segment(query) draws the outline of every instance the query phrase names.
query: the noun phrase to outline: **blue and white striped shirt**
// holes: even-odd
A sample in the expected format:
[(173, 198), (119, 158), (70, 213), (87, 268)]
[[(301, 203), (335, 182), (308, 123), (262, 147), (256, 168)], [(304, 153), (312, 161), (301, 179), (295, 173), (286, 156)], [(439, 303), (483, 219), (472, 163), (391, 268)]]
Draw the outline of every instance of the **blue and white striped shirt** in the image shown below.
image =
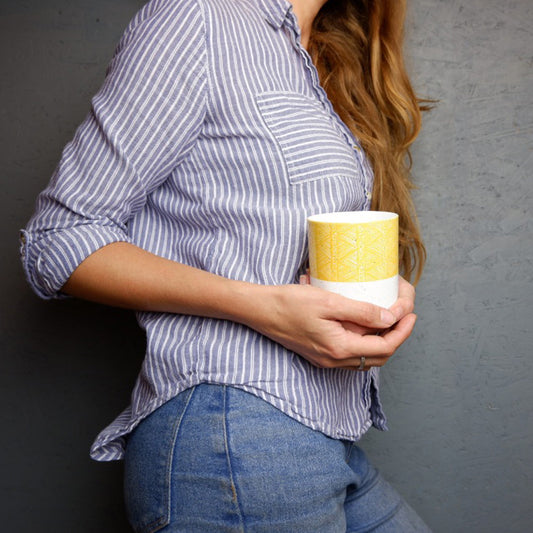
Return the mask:
[[(90, 254), (110, 242), (128, 241), (155, 254), (230, 278), (261, 284), (294, 284), (307, 265), (306, 218), (313, 213), (369, 209), (372, 173), (356, 140), (337, 116), (320, 85), (315, 67), (300, 43), (300, 32), (290, 4), (285, 0), (152, 0), (134, 17), (119, 44), (102, 87), (93, 100), (92, 110), (65, 149), (49, 186), (39, 195), (36, 212), (22, 234), (22, 254), (27, 276), (35, 291), (44, 298), (62, 297), (60, 289), (78, 265)], [(378, 397), (378, 368), (366, 373), (339, 369), (320, 369), (250, 328), (228, 321), (168, 313), (138, 312), (138, 321), (147, 333), (146, 357), (133, 391), (131, 405), (97, 437), (90, 454), (97, 460), (121, 459), (126, 436), (144, 417), (180, 392), (201, 382), (230, 384), (257, 395), (304, 424), (335, 438), (357, 440), (372, 425), (384, 429), (385, 421)]]

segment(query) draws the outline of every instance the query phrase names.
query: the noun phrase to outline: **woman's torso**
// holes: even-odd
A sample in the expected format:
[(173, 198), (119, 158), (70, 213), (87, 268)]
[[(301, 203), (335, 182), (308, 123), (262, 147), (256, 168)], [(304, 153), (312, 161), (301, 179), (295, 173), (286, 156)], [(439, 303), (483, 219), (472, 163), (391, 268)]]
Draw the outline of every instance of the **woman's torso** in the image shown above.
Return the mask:
[[(354, 138), (332, 110), (307, 53), (299, 44), (297, 25), (287, 3), (281, 0), (199, 0), (184, 0), (190, 9), (200, 9), (202, 30), (194, 32), (195, 44), (182, 37), (188, 47), (201, 48), (205, 89), (199, 131), (193, 146), (157, 189), (151, 191), (144, 206), (128, 223), (129, 235), (135, 243), (156, 254), (230, 278), (263, 284), (294, 284), (307, 263), (306, 218), (313, 213), (369, 209), (372, 173)], [(200, 382), (231, 384), (258, 395), (294, 418), (335, 438), (357, 439), (372, 424), (383, 428), (385, 423), (377, 395), (377, 368), (367, 373), (316, 368), (290, 351), (242, 325), (214, 319), (158, 313), (138, 313), (138, 319), (147, 336), (147, 354), (133, 393), (131, 406), (97, 438), (92, 450), (93, 457), (102, 460), (116, 459), (122, 456), (123, 436), (154, 409), (183, 390)], [(137, 23), (149, 27), (154, 7), (138, 15)], [(174, 31), (175, 22), (170, 21), (161, 33)]]

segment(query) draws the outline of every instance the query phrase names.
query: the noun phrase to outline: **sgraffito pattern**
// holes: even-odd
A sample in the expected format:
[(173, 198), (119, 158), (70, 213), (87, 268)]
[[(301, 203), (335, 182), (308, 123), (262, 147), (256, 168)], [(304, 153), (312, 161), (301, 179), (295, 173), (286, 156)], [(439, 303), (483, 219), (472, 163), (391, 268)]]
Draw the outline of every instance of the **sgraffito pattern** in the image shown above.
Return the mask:
[(393, 277), (398, 274), (398, 217), (392, 219), (358, 224), (344, 223), (331, 223), (310, 221), (309, 228), (310, 262), (311, 275), (319, 280), (341, 282), (361, 282), (376, 281)]

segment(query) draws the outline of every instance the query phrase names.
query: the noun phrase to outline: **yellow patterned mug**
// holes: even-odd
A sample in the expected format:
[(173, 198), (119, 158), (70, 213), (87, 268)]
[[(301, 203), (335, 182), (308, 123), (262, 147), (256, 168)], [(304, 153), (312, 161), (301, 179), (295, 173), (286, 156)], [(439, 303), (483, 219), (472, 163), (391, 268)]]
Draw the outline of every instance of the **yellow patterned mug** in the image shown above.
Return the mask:
[(309, 242), (309, 255), (311, 284), (356, 300), (365, 301), (388, 308), (396, 301), (398, 294), (398, 214), (379, 211), (357, 211), (320, 214), (308, 218)]

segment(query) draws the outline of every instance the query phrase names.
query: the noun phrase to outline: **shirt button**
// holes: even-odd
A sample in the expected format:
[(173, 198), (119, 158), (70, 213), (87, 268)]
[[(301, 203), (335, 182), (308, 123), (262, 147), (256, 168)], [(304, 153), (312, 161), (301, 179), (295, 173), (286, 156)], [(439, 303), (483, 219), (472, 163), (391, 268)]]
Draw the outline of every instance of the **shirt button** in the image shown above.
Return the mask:
[(352, 147), (354, 150), (359, 152), (360, 150), (359, 146), (355, 144), (353, 145), (352, 146)]
[(365, 194), (367, 199), (370, 200), (372, 199), (372, 192), (368, 191), (367, 190), (366, 194)]
[(22, 231), (20, 234), (20, 239), (21, 243), (25, 245), (26, 243), (26, 236)]

